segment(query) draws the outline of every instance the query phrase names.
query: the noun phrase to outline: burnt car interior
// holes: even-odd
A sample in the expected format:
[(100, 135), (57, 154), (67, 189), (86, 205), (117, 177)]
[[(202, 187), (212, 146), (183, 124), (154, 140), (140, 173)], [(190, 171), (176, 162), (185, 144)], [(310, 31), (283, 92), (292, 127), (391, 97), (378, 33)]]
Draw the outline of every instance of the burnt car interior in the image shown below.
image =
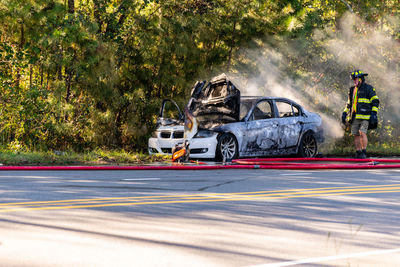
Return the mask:
[[(266, 100), (262, 100), (256, 104), (255, 101), (261, 97), (248, 96), (242, 97), (240, 108), (240, 119), (241, 121), (245, 120), (245, 117), (253, 106), (255, 106), (252, 112), (247, 120), (249, 121), (256, 120), (260, 120), (274, 118), (286, 118), (290, 117), (307, 116), (302, 111), (300, 107), (294, 103), (286, 101), (285, 99)], [(275, 113), (274, 104), (276, 107), (276, 115)]]
[(261, 120), (266, 119), (273, 118), (273, 110), (269, 101), (260, 101), (254, 109), (251, 118), (250, 116), (250, 120)]
[(280, 118), (287, 117), (296, 117), (301, 115), (302, 114), (299, 107), (296, 106), (291, 103), (286, 102), (282, 101), (276, 101), (276, 105), (279, 112), (278, 113), (280, 114), (278, 114)]

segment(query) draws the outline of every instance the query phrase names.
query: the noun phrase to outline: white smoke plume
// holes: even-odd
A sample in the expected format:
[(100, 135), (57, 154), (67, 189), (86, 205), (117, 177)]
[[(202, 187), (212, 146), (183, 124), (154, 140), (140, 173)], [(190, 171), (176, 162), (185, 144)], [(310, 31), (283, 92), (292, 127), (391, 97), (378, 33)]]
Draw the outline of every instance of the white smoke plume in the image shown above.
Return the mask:
[(399, 121), (400, 117), (400, 108), (399, 104), (400, 96), (400, 42), (392, 37), (393, 31), (399, 32), (400, 28), (400, 18), (391, 17), (386, 19), (393, 26), (389, 28), (385, 25), (370, 25), (359, 18), (352, 14), (347, 14), (341, 21), (341, 27), (343, 30), (339, 39), (332, 35), (331, 40), (327, 43), (326, 47), (336, 58), (339, 63), (344, 66), (351, 66), (369, 74), (367, 78), (367, 82), (374, 86), (380, 99), (382, 115), (386, 116), (386, 118)]
[(274, 45), (264, 44), (262, 48), (254, 50), (241, 50), (240, 55), (250, 62), (254, 62), (253, 69), (247, 73), (230, 73), (229, 75), (237, 86), (241, 89), (242, 95), (277, 96), (292, 99), (309, 110), (319, 113), (323, 119), (325, 126), (325, 132), (328, 138), (341, 138), (344, 132), (341, 123), (341, 114), (346, 102), (348, 89), (352, 84), (349, 75), (352, 70), (359, 69), (370, 75), (366, 79), (367, 83), (373, 85), (381, 102), (379, 116), (387, 121), (394, 120), (400, 122), (400, 77), (399, 73), (400, 59), (400, 42), (393, 37), (393, 31), (399, 30), (399, 19), (393, 18), (387, 19), (391, 27), (380, 25), (370, 25), (355, 15), (350, 13), (343, 16), (338, 30), (327, 29), (315, 31), (313, 35), (314, 41), (322, 44), (326, 52), (326, 61), (318, 52), (307, 62), (313, 62), (314, 72), (318, 75), (299, 75), (299, 78), (291, 78), (285, 71), (285, 67), (289, 64), (288, 55), (293, 58), (306, 56), (301, 54), (295, 42), (283, 41)]
[(281, 69), (281, 66), (285, 64), (286, 59), (278, 51), (266, 45), (262, 50), (252, 51), (247, 51), (247, 55), (251, 57), (256, 62), (258, 76), (244, 79), (237, 75), (230, 75), (235, 84), (240, 88), (242, 95), (265, 96), (285, 97), (293, 100), (307, 109), (307, 110), (319, 113), (323, 119), (325, 126), (325, 132), (328, 137), (338, 138), (343, 136), (343, 130), (339, 120), (332, 114), (326, 114), (319, 111), (317, 106), (324, 105), (334, 110), (338, 105), (343, 106), (346, 100), (337, 92), (332, 92), (328, 95), (320, 93), (311, 78), (310, 81), (301, 79), (297, 80), (290, 79)]

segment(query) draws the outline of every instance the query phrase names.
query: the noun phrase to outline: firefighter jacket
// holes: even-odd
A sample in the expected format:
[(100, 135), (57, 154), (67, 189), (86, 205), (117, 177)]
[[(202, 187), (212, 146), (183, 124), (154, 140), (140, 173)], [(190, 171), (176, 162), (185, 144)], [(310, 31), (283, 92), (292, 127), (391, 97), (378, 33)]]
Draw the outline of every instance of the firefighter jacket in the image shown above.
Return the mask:
[(363, 82), (359, 88), (353, 86), (349, 90), (348, 100), (346, 106), (344, 110), (347, 114), (346, 120), (351, 123), (354, 119), (358, 119), (369, 120), (372, 111), (377, 112), (379, 105), (379, 99), (376, 93), (374, 88), (370, 85)]

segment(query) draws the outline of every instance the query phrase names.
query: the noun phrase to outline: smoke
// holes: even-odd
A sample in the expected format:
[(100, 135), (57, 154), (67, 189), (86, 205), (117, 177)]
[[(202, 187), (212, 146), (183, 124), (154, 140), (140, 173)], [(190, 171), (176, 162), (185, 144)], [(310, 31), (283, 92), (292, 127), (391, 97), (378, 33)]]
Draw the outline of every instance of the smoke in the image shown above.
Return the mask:
[(327, 50), (335, 56), (338, 63), (344, 66), (351, 66), (369, 74), (367, 78), (367, 82), (374, 86), (381, 101), (381, 110), (383, 114), (387, 119), (400, 120), (399, 104), (400, 96), (400, 77), (399, 73), (400, 59), (400, 42), (393, 37), (394, 33), (400, 31), (400, 19), (393, 17), (386, 18), (387, 24), (375, 25), (370, 25), (359, 18), (351, 14), (346, 14), (341, 21), (340, 27), (343, 29), (341, 38), (336, 38), (332, 37), (326, 45)]
[(316, 79), (313, 77), (300, 78), (298, 79), (290, 78), (283, 69), (288, 65), (287, 58), (275, 48), (265, 44), (262, 49), (249, 51), (246, 51), (247, 56), (254, 62), (257, 67), (257, 75), (246, 78), (233, 74), (228, 75), (240, 89), (243, 96), (264, 96), (283, 97), (291, 99), (304, 107), (308, 110), (319, 113), (323, 119), (325, 131), (328, 138), (337, 138), (342, 137), (344, 132), (340, 122), (330, 110), (335, 110), (338, 106), (344, 106), (346, 101), (345, 96), (335, 91), (330, 92), (327, 94), (319, 90), (318, 84), (316, 85)]
[[(400, 20), (392, 17), (385, 19), (385, 24), (375, 25), (370, 25), (355, 15), (348, 13), (343, 16), (337, 29), (328, 28), (314, 32), (311, 39), (314, 46), (318, 48), (314, 53), (306, 50), (299, 41), (288, 40), (272, 41), (270, 37), (259, 49), (244, 49), (239, 52), (240, 58), (244, 58), (246, 62), (253, 62), (245, 72), (235, 73), (230, 73), (229, 76), (240, 89), (243, 95), (272, 96), (286, 97), (302, 105), (308, 110), (316, 112), (321, 115), (324, 122), (327, 138), (331, 140), (342, 137), (344, 132), (341, 122), (341, 114), (346, 103), (348, 90), (352, 83), (348, 74), (355, 69), (359, 69), (369, 74), (365, 81), (375, 87), (381, 102), (379, 116), (388, 121), (399, 121), (400, 79), (399, 71), (400, 59), (400, 42), (393, 37), (394, 33), (399, 31)], [(298, 70), (294, 75), (288, 72), (289, 67), (297, 66)]]

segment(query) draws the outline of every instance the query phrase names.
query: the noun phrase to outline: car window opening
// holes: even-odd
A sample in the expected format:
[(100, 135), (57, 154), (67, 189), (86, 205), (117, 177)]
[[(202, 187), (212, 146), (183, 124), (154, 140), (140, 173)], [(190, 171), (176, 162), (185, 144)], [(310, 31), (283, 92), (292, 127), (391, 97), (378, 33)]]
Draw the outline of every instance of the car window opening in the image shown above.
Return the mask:
[(278, 111), (279, 118), (296, 117), (301, 115), (299, 108), (295, 106), (290, 103), (282, 102), (276, 102), (276, 104)]

